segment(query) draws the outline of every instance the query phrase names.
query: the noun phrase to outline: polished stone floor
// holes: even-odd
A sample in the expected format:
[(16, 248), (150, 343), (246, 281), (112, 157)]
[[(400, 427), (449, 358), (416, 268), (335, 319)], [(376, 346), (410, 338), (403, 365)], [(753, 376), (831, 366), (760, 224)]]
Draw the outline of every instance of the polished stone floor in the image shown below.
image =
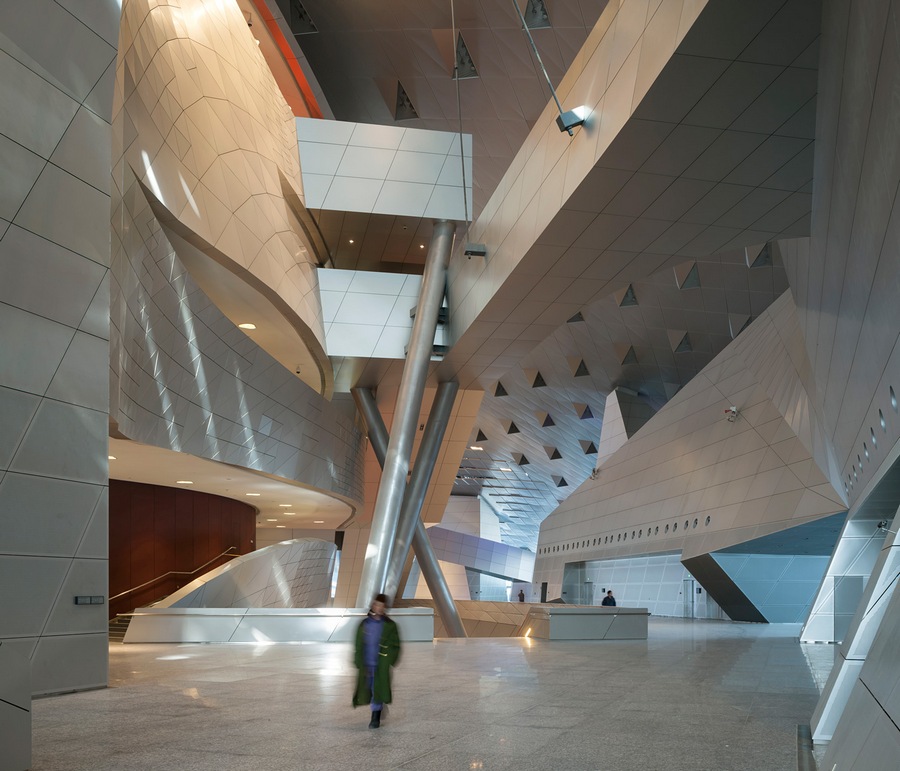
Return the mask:
[(110, 689), (37, 700), (34, 704), (34, 770), (39, 771), (88, 769), (143, 770), (375, 770), (538, 769), (680, 770), (797, 769), (796, 725), (808, 721), (832, 662), (833, 648), (798, 644), (799, 627), (651, 618), (649, 642), (548, 642), (519, 639), (477, 639), (407, 644), (395, 675), (395, 702), (381, 730), (367, 730), (368, 714), (349, 706), (353, 676), (347, 644), (110, 646)]

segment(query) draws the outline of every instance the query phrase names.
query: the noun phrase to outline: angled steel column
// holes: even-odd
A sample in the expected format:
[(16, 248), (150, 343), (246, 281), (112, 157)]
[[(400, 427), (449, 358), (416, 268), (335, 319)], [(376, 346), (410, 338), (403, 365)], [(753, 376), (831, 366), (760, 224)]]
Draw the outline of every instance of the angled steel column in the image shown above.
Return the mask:
[[(412, 545), (421, 571), (449, 636), (463, 638), (467, 636), (450, 591), (429, 541), (426, 530), (417, 513)], [(357, 407), (367, 425), (369, 439), (379, 464), (383, 466), (388, 444), (388, 435), (383, 421), (371, 391), (364, 388), (353, 388), (351, 392)]]
[(405, 490), (411, 452), (436, 331), (438, 315), (443, 299), (455, 224), (447, 221), (436, 221), (434, 225), (414, 322), (394, 413), (394, 422), (390, 436), (381, 481), (375, 506), (369, 544), (363, 568), (357, 600), (357, 607), (367, 607), (375, 595), (383, 590)]
[(446, 581), (427, 535), (427, 531), (421, 519), (417, 517), (414, 530), (412, 544), (417, 561), (444, 625), (448, 637), (457, 638), (467, 638), (467, 634)]
[(439, 384), (432, 407), (427, 420), (420, 445), (401, 507), (397, 531), (395, 538), (385, 584), (385, 592), (390, 596), (396, 595), (404, 565), (413, 540), (413, 533), (420, 518), (421, 511), (448, 423), (458, 389), (458, 384), (454, 382), (444, 382)]

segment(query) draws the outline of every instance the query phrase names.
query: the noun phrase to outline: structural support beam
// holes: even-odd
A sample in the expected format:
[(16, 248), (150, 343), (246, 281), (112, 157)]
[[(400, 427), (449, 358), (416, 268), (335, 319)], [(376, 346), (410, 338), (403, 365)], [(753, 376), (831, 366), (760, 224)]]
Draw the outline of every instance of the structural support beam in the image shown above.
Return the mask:
[(384, 588), (386, 595), (394, 597), (400, 587), (400, 577), (413, 540), (413, 534), (420, 517), (428, 488), (441, 447), (459, 387), (458, 383), (448, 381), (439, 385), (425, 427), (422, 438), (400, 511), (400, 517)]
[[(467, 637), (467, 636), (450, 591), (429, 541), (425, 527), (420, 518), (421, 502), (413, 513), (412, 547), (425, 580), (449, 637)], [(371, 391), (363, 388), (353, 388), (352, 393), (357, 408), (367, 424), (369, 440), (379, 464), (383, 466), (388, 445), (388, 434)], [(441, 393), (440, 388), (430, 415), (426, 432), (438, 421), (433, 419), (438, 406), (438, 399)], [(421, 467), (422, 446), (420, 450), (413, 474), (415, 478)], [(455, 397), (456, 387), (448, 401), (451, 407)], [(405, 561), (409, 546), (402, 553)], [(424, 436), (423, 446), (428, 436)], [(425, 489), (429, 486), (426, 480)]]
[(395, 417), (389, 441), (375, 507), (369, 544), (363, 568), (357, 602), (358, 607), (367, 607), (375, 595), (383, 590), (399, 519), (416, 427), (433, 347), (438, 316), (445, 292), (447, 269), (451, 252), (455, 225), (447, 221), (434, 222), (432, 238), (427, 256), (419, 299), (394, 413)]

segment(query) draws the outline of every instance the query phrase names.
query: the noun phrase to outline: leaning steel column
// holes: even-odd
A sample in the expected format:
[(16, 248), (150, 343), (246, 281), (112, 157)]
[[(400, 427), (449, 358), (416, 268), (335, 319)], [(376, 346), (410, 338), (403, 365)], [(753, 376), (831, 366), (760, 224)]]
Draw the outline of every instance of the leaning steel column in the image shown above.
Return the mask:
[(438, 315), (443, 298), (455, 224), (447, 221), (434, 222), (432, 238), (427, 257), (419, 299), (394, 413), (395, 417), (389, 441), (373, 517), (372, 527), (357, 598), (357, 607), (367, 607), (375, 595), (383, 590), (406, 484), (406, 478), (429, 364), (433, 348)]
[(458, 383), (448, 381), (439, 384), (425, 428), (400, 511), (397, 533), (395, 538), (385, 584), (385, 593), (392, 597), (397, 592), (407, 555), (412, 544), (414, 531), (421, 512), (453, 406), (458, 389)]
[[(412, 545), (418, 563), (449, 637), (465, 638), (467, 636), (451, 593), (428, 538), (425, 527), (417, 515)], [(367, 425), (369, 438), (374, 453), (379, 464), (383, 466), (388, 444), (387, 432), (371, 391), (363, 388), (353, 388), (351, 392), (357, 407)]]
[(445, 627), (448, 637), (455, 638), (466, 638), (467, 635), (446, 580), (441, 570), (422, 521), (417, 516), (412, 543), (415, 555), (425, 580)]

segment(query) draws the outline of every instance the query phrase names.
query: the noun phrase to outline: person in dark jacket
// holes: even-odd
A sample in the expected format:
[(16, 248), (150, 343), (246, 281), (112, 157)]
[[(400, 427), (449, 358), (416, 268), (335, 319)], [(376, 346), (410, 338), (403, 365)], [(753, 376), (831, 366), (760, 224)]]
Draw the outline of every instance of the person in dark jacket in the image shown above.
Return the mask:
[(391, 683), (391, 669), (399, 659), (400, 651), (400, 638), (396, 623), (385, 614), (388, 598), (383, 594), (379, 594), (375, 598), (366, 617), (360, 624), (357, 630), (355, 645), (354, 663), (358, 670), (358, 678), (353, 700), (353, 707), (369, 704), (371, 708), (371, 718), (368, 728), (380, 728), (383, 706), (392, 702)]
[(616, 606), (617, 604), (613, 594), (612, 590), (609, 590), (605, 596), (602, 601), (602, 606)]

